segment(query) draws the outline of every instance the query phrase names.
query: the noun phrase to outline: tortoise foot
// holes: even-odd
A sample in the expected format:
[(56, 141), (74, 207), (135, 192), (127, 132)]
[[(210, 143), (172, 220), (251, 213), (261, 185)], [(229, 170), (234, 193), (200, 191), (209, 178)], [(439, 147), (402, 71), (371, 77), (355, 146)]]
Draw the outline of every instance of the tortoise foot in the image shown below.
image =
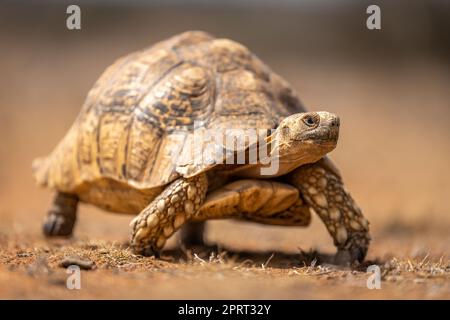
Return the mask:
[(148, 257), (154, 256), (156, 258), (160, 258), (160, 250), (156, 249), (152, 246), (146, 246), (142, 247), (138, 246), (132, 246), (132, 249), (135, 254), (143, 256)]
[(365, 256), (365, 254), (359, 249), (355, 249), (351, 250), (338, 250), (334, 257), (334, 264), (342, 266), (350, 266), (356, 263), (357, 264), (363, 261)]
[(357, 264), (363, 262), (365, 258), (367, 253), (370, 240), (369, 236), (363, 233), (364, 234), (354, 234), (349, 240), (347, 244), (344, 248), (339, 248), (334, 258), (335, 264), (342, 265), (350, 265)]
[(43, 225), (43, 231), (44, 235), (49, 237), (56, 236), (68, 236), (72, 235), (73, 229), (75, 222), (75, 220), (65, 217), (61, 215), (50, 213), (46, 218)]
[(57, 193), (52, 207), (49, 211), (43, 225), (43, 231), (44, 235), (49, 237), (56, 236), (69, 236), (72, 234), (73, 230), (76, 220), (76, 215), (78, 200), (76, 196), (69, 194), (61, 193)]

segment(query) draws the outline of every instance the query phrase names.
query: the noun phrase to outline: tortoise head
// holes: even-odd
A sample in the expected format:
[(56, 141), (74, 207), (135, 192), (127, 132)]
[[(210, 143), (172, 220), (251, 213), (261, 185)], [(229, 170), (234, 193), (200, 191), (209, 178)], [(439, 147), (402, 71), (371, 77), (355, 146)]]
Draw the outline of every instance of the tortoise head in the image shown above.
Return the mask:
[(294, 114), (284, 119), (269, 139), (272, 147), (272, 156), (276, 155), (281, 165), (279, 170), (282, 170), (281, 174), (288, 172), (304, 164), (309, 163), (316, 162), (336, 147), (339, 135), (339, 130), (340, 122), (339, 117), (334, 114), (321, 111), (323, 112), (316, 112), (300, 113)]

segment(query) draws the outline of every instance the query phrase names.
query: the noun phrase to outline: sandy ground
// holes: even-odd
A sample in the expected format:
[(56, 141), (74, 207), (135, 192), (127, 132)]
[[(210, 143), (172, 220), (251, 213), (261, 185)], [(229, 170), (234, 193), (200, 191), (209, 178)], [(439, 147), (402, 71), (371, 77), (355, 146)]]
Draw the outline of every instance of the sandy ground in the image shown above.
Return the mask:
[[(208, 227), (207, 238), (209, 247), (180, 249), (175, 238), (169, 243), (160, 260), (132, 255), (127, 246), (129, 216), (110, 214), (86, 205), (81, 207), (74, 239), (49, 241), (41, 235), (40, 226), (51, 199), (51, 191), (38, 189), (32, 180), (30, 165), (33, 158), (47, 154), (68, 129), (79, 110), (87, 91), (101, 71), (118, 56), (144, 46), (161, 37), (155, 33), (136, 33), (130, 41), (129, 32), (115, 29), (101, 37), (73, 36), (72, 40), (59, 42), (44, 36), (28, 37), (25, 32), (2, 35), (10, 46), (1, 52), (0, 67), (4, 76), (0, 77), (0, 160), (0, 298), (52, 299), (117, 298), (242, 298), (275, 299), (351, 298), (450, 299), (450, 212), (449, 129), (450, 117), (449, 64), (432, 58), (407, 56), (394, 61), (373, 60), (362, 62), (346, 58), (331, 60), (320, 56), (301, 59), (292, 54), (282, 55), (262, 45), (256, 47), (260, 56), (297, 89), (305, 104), (312, 110), (324, 109), (341, 115), (342, 131), (338, 147), (331, 155), (340, 166), (349, 189), (371, 223), (373, 241), (366, 262), (355, 268), (342, 268), (328, 264), (335, 248), (317, 216), (309, 228), (287, 228), (226, 221), (213, 222)], [(66, 285), (67, 273), (59, 265), (65, 258), (74, 256), (94, 262), (94, 269), (82, 271), (81, 290), (67, 290)], [(372, 264), (380, 265), (382, 277), (381, 290), (368, 290), (366, 267)], [(176, 27), (167, 34), (179, 31)]]
[[(1, 298), (92, 299), (144, 299), (299, 299), (446, 299), (450, 298), (449, 278), (450, 274), (449, 261), (441, 253), (439, 245), (445, 235), (438, 235), (424, 244), (420, 236), (406, 230), (402, 236), (382, 235), (375, 237), (369, 260), (358, 267), (350, 268), (337, 267), (330, 264), (331, 251), (316, 252), (312, 251), (263, 249), (256, 236), (264, 232), (265, 244), (269, 248), (269, 239), (276, 240), (282, 247), (299, 242), (295, 232), (280, 236), (280, 230), (257, 230), (261, 228), (238, 226), (223, 223), (214, 227), (219, 229), (216, 234), (238, 239), (244, 232), (256, 238), (244, 244), (228, 242), (228, 246), (179, 249), (167, 248), (160, 259), (142, 257), (133, 255), (124, 243), (91, 239), (63, 240), (48, 242), (38, 237), (3, 240), (0, 255), (0, 294)], [(66, 286), (69, 275), (60, 265), (66, 258), (80, 258), (84, 261), (95, 262), (93, 270), (81, 271), (81, 290), (69, 290)], [(366, 271), (367, 265), (378, 264), (381, 270), (381, 289), (368, 290), (367, 285), (369, 275)], [(219, 231), (227, 227), (226, 232)], [(426, 244), (434, 249), (427, 249)]]

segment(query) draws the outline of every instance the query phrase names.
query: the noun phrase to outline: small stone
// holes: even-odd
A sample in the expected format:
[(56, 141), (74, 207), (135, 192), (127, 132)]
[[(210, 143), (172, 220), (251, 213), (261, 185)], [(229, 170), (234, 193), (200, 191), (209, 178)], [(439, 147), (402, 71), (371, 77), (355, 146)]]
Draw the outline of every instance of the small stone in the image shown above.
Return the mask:
[(317, 181), (317, 180), (314, 176), (310, 176), (308, 179), (308, 180), (311, 184), (315, 184)]
[(330, 210), (329, 215), (331, 219), (336, 221), (340, 219), (341, 215), (340, 210), (338, 208), (332, 207)]
[(90, 270), (94, 268), (95, 264), (93, 261), (85, 259), (81, 259), (77, 257), (68, 257), (63, 259), (60, 263), (60, 267), (67, 268), (70, 266), (75, 265), (79, 267), (84, 270)]
[(319, 206), (326, 208), (328, 207), (328, 202), (324, 194), (317, 194), (319, 195), (314, 195), (313, 198), (314, 202)]
[(313, 195), (317, 194), (317, 189), (313, 187), (309, 187), (308, 190), (308, 194), (309, 192), (312, 196)]
[(175, 209), (173, 207), (169, 207), (167, 212), (169, 216), (170, 215), (173, 215), (175, 213)]
[(157, 225), (155, 224), (157, 224), (159, 220), (157, 216), (158, 215), (152, 214), (151, 214), (147, 217), (146, 222), (146, 224), (148, 228), (152, 228), (153, 227)]
[(185, 212), (189, 214), (193, 214), (194, 212), (194, 203), (191, 201), (189, 200), (185, 202), (185, 207), (184, 205), (185, 211)]
[(343, 201), (343, 197), (340, 195), (336, 195), (335, 197), (335, 201), (339, 203), (341, 203)]
[(391, 282), (396, 282), (403, 279), (402, 278), (401, 276), (391, 275), (389, 275), (385, 277), (385, 280)]
[(426, 282), (425, 279), (421, 278), (416, 278), (415, 280), (414, 278), (414, 283), (418, 284), (422, 284)]
[(158, 201), (157, 204), (157, 209), (161, 214), (164, 211), (166, 204), (164, 199), (162, 199)]
[(18, 258), (30, 257), (34, 254), (27, 252), (20, 252), (16, 254)]
[(347, 239), (347, 232), (345, 228), (345, 227), (342, 226), (338, 228), (336, 234), (336, 239), (339, 244), (345, 243), (345, 242)]
[(191, 185), (189, 185), (189, 187), (187, 189), (187, 195), (188, 199), (194, 199), (197, 193), (197, 188), (195, 186)]
[(174, 227), (177, 229), (183, 224), (185, 220), (185, 216), (182, 214), (180, 214), (176, 216), (174, 222)]
[(164, 235), (167, 237), (168, 237), (173, 233), (173, 229), (172, 226), (168, 225), (170, 226), (166, 226), (163, 230)]
[(335, 225), (330, 225), (329, 224), (328, 229), (330, 233), (335, 233), (335, 229), (336, 230), (334, 226)]

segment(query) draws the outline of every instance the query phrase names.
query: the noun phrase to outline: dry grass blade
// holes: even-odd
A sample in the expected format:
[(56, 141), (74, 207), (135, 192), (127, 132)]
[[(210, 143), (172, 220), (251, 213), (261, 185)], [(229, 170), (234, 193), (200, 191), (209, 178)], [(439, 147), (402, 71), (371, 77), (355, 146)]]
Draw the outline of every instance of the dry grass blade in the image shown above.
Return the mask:
[(265, 269), (268, 265), (275, 255), (275, 253), (272, 253), (265, 263), (263, 264), (262, 265), (262, 269)]

